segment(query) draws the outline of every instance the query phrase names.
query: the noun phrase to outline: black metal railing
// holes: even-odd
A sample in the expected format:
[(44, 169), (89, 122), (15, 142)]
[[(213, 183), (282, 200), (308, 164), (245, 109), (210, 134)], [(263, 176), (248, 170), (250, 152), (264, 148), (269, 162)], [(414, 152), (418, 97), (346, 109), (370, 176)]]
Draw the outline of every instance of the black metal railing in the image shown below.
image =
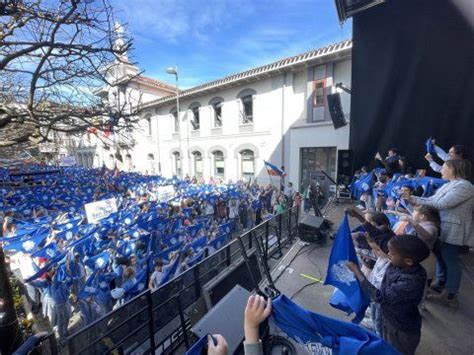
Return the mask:
[[(67, 338), (67, 349), (60, 349), (71, 354), (106, 354), (113, 353), (124, 354), (171, 353), (183, 344), (188, 348), (190, 344), (188, 337), (188, 332), (191, 322), (186, 310), (203, 296), (203, 286), (237, 262), (242, 259), (242, 247), (245, 251), (245, 256), (255, 249), (258, 253), (259, 265), (262, 276), (269, 277), (267, 260), (283, 255), (282, 248), (294, 240), (297, 231), (298, 215), (298, 209), (291, 209), (264, 222), (234, 239), (224, 246), (175, 278), (154, 291), (147, 290), (120, 307)], [(259, 286), (254, 284), (254, 288)]]

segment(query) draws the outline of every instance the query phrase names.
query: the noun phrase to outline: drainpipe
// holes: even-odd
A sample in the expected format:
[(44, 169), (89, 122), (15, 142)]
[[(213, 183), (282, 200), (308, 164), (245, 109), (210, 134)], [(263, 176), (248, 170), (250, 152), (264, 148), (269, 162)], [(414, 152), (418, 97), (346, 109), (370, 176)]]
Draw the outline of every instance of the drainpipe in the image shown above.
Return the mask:
[(281, 100), (281, 111), (282, 109), (281, 118), (281, 148), (282, 146), (281, 153), (281, 166), (285, 166), (285, 170), (288, 170), (285, 163), (285, 123), (284, 125), (285, 119), (285, 89), (287, 81), (287, 72), (283, 73), (282, 91)]

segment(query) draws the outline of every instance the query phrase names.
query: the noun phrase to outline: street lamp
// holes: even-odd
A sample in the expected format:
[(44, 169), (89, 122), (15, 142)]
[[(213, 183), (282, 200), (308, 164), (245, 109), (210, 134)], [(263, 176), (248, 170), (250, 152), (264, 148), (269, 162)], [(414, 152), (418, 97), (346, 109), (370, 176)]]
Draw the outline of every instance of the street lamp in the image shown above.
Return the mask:
[[(180, 154), (181, 176), (182, 174), (182, 166), (183, 158), (182, 154), (181, 135), (181, 121), (180, 116), (179, 95), (179, 90), (178, 71), (178, 67), (177, 66), (173, 67), (168, 67), (165, 72), (171, 75), (175, 75), (176, 83), (176, 96), (177, 114), (179, 133), (179, 140)], [(187, 130), (187, 146), (188, 170), (189, 175), (190, 173), (190, 167), (189, 146), (189, 130)]]

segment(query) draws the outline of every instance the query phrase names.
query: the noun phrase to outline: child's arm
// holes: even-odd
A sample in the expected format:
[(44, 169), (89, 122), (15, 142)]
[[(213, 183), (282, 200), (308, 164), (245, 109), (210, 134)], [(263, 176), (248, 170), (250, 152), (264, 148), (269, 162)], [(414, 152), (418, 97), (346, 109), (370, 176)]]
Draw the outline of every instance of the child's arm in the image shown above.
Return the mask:
[(384, 252), (376, 242), (367, 235), (366, 234), (367, 241), (372, 250), (377, 257), (382, 257), (380, 258), (388, 259), (388, 255)]
[(411, 217), (407, 216), (403, 216), (400, 220), (409, 222), (412, 225), (416, 232), (419, 238), (429, 245), (433, 243), (437, 236), (433, 236), (433, 234), (426, 230)]
[(352, 208), (354, 207), (350, 208), (347, 208), (345, 211), (348, 215), (353, 217), (357, 219), (362, 223), (366, 222), (365, 221), (365, 218), (363, 214), (356, 208)]
[(382, 304), (389, 305), (417, 300), (423, 292), (425, 284), (423, 283), (417, 282), (418, 280), (401, 277), (396, 283), (392, 283), (384, 288), (378, 289), (369, 282), (362, 273), (357, 265), (351, 262), (347, 263), (348, 268), (352, 271), (359, 282), (361, 287), (369, 296), (374, 302)]

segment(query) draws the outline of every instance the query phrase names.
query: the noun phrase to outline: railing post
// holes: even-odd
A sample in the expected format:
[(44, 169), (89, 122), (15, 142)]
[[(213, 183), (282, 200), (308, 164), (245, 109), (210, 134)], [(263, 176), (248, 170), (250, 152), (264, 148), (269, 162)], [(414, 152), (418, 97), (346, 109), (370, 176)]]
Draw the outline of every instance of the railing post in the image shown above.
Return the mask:
[[(242, 257), (243, 257), (250, 277), (255, 289), (260, 292), (262, 291), (259, 288), (258, 283), (255, 278), (253, 274), (249, 259), (247, 252), (245, 248), (245, 245), (242, 239), (242, 236), (237, 236), (238, 240), (241, 251)], [(248, 235), (249, 235), (249, 240), (251, 240), (252, 239), (253, 231), (250, 231)], [(256, 243), (258, 244), (258, 240)]]
[(226, 247), (225, 251), (226, 253), (226, 265), (227, 267), (231, 265), (231, 257), (230, 246), (229, 243)]
[[(267, 256), (263, 253), (262, 248), (259, 241), (257, 239), (255, 244), (256, 248), (256, 251), (258, 255), (259, 260), (262, 265), (265, 276), (267, 277), (268, 283), (271, 288), (276, 290), (275, 286), (273, 282), (273, 279), (270, 272), (267, 261)], [(266, 221), (266, 225), (268, 225), (269, 221)], [(268, 231), (268, 228), (265, 229)], [(268, 236), (266, 239), (268, 240)]]
[(269, 229), (269, 224), (271, 219), (268, 219), (270, 220), (265, 221), (265, 237), (264, 244), (262, 241), (263, 249), (263, 255), (265, 258), (266, 261), (268, 254), (268, 249)]
[[(283, 216), (284, 215), (280, 214), (278, 216), (277, 214), (278, 224), (277, 239), (279, 256), (277, 258), (281, 258), (283, 255), (281, 246), (282, 230), (282, 220)], [(276, 258), (275, 257), (272, 256), (272, 258)]]
[(154, 353), (156, 348), (155, 343), (155, 336), (154, 323), (155, 325), (153, 314), (153, 304), (150, 290), (148, 290), (147, 293), (148, 314), (149, 322), (150, 341), (150, 345), (151, 353)]
[(201, 295), (201, 290), (199, 277), (200, 275), (199, 269), (200, 265), (198, 263), (193, 269), (193, 274), (195, 290), (196, 298), (199, 298)]
[(293, 243), (293, 239), (291, 225), (291, 220), (293, 212), (293, 208), (292, 208), (288, 210), (287, 219), (287, 229), (288, 237), (290, 241), (290, 243)]
[(69, 354), (73, 354), (75, 353), (74, 351), (73, 342), (72, 338), (68, 338), (67, 342), (68, 352)]
[(180, 295), (181, 297), (181, 292), (176, 296), (178, 307), (179, 315), (182, 329), (185, 342), (186, 349), (190, 348), (189, 347), (189, 342), (184, 315), (184, 311), (183, 310)]

